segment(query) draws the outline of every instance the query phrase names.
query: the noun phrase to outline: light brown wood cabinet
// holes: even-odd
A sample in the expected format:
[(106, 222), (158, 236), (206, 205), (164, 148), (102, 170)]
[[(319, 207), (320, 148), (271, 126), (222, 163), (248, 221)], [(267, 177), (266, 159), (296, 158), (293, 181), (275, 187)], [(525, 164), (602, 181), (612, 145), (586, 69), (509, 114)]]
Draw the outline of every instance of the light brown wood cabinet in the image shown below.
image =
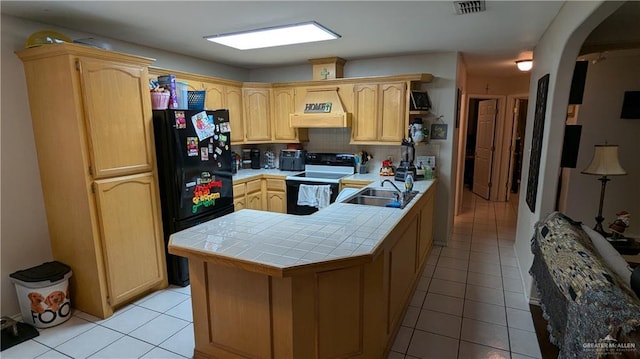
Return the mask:
[(407, 100), (406, 92), (407, 82), (394, 82), (392, 83), (370, 83), (354, 85), (354, 107), (352, 135), (351, 143), (400, 143), (405, 134), (408, 125)]
[(340, 190), (344, 189), (345, 188), (353, 188), (360, 189), (365, 187), (373, 181), (358, 180), (348, 179), (342, 179), (340, 182)]
[(148, 65), (154, 60), (65, 43), (26, 49), (17, 53), (24, 64), (40, 172), (52, 250), (54, 259), (69, 265), (73, 271), (70, 290), (73, 307), (101, 318), (109, 317), (115, 308), (154, 289), (167, 287), (164, 244), (156, 179), (151, 107), (148, 83)]
[(234, 204), (234, 211), (238, 211), (242, 209), (246, 208), (246, 184), (244, 183), (233, 184)]
[(244, 87), (243, 92), (245, 127), (245, 140), (247, 143), (266, 142), (270, 142), (272, 138), (271, 123), (271, 88), (250, 88)]
[(212, 110), (221, 109), (229, 109), (229, 118), (231, 129), (231, 144), (237, 144), (242, 143), (245, 139), (243, 107), (243, 96), (241, 86), (236, 86), (211, 82), (202, 82), (202, 88), (206, 91), (205, 100), (205, 108)]
[(266, 178), (266, 190), (267, 210), (271, 212), (287, 213), (286, 183), (284, 179)]

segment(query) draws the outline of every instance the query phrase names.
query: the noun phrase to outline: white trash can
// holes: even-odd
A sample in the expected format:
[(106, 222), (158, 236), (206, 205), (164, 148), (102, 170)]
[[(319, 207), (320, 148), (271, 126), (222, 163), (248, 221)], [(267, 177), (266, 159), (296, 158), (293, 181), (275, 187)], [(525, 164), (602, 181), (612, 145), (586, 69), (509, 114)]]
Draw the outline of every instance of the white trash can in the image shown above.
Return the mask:
[(10, 277), (15, 285), (24, 323), (30, 324), (38, 328), (48, 328), (63, 323), (71, 317), (71, 310), (69, 292), (69, 279), (73, 273), (68, 265), (55, 261), (44, 263), (38, 266), (12, 273)]

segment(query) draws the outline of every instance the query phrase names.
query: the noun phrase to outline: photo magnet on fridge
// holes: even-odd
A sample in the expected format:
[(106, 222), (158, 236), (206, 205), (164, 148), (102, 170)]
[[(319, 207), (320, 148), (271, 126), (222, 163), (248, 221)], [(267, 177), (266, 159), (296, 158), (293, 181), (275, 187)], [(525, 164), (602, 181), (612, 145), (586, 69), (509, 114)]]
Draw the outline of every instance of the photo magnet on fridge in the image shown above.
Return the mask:
[(185, 129), (186, 127), (186, 120), (185, 115), (183, 111), (175, 111), (175, 115), (176, 129)]
[(209, 121), (206, 111), (202, 111), (192, 116), (191, 119), (198, 137), (201, 141), (213, 136), (215, 132), (215, 127), (212, 122)]
[(221, 122), (219, 126), (220, 126), (220, 130), (219, 132), (227, 133), (231, 131), (230, 125), (229, 122)]
[(200, 150), (201, 160), (204, 161), (208, 161), (209, 159), (209, 155), (208, 148), (204, 147), (203, 146)]
[(199, 152), (198, 151), (198, 138), (196, 137), (187, 137), (187, 153), (189, 157), (196, 156), (198, 156)]

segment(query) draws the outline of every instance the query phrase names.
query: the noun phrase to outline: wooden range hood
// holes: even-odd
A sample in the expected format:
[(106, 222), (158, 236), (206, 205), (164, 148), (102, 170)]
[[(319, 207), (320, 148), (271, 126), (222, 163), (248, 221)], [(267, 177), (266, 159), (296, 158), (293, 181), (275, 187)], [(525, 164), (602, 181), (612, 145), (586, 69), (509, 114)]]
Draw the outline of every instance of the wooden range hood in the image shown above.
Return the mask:
[[(351, 126), (351, 114), (345, 112), (342, 102), (338, 93), (339, 87), (325, 87), (321, 88), (308, 88), (303, 103), (299, 105), (300, 107), (295, 109), (295, 113), (290, 114), (290, 126), (294, 128), (343, 128)], [(341, 78), (343, 77), (343, 68), (346, 60), (339, 57), (328, 57), (324, 58), (310, 59), (309, 61), (313, 66), (313, 81), (320, 81)]]
[(300, 108), (296, 108), (296, 112), (290, 115), (290, 126), (294, 128), (343, 128), (351, 126), (351, 113), (346, 113), (341, 100), (338, 94), (338, 87), (327, 87), (321, 88), (308, 89), (304, 100)]

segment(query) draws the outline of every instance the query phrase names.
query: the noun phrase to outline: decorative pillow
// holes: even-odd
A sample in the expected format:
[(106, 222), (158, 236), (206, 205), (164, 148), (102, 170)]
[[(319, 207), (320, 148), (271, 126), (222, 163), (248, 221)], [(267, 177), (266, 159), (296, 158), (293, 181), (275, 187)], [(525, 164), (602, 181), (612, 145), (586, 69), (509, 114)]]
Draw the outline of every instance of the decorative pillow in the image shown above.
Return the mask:
[(628, 264), (620, 254), (601, 234), (590, 228), (582, 224), (582, 228), (590, 238), (597, 253), (609, 268), (621, 278), (623, 282), (629, 286), (632, 272)]

